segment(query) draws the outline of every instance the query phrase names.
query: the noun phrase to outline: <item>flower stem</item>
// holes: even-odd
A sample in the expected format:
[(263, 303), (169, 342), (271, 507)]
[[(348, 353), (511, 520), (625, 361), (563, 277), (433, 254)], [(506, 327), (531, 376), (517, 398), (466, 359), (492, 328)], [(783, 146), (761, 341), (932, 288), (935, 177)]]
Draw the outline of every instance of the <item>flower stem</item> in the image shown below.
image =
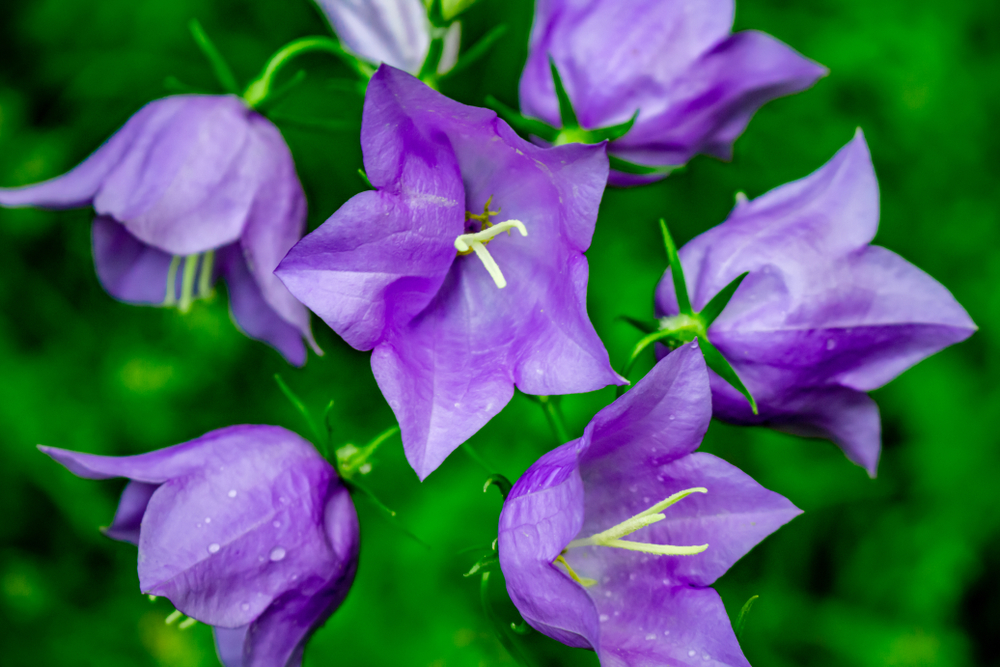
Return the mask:
[(541, 405), (546, 418), (558, 441), (558, 444), (563, 444), (571, 439), (566, 428), (561, 412), (558, 405), (558, 397), (544, 396), (537, 396), (537, 401)]
[(250, 83), (243, 95), (245, 101), (252, 107), (256, 108), (266, 100), (270, 93), (275, 78), (282, 68), (292, 59), (303, 54), (313, 52), (326, 52), (337, 56), (346, 61), (357, 69), (360, 64), (356, 59), (345, 51), (337, 41), (328, 37), (316, 36), (300, 38), (289, 43), (280, 49), (269, 59), (262, 72), (255, 80)]

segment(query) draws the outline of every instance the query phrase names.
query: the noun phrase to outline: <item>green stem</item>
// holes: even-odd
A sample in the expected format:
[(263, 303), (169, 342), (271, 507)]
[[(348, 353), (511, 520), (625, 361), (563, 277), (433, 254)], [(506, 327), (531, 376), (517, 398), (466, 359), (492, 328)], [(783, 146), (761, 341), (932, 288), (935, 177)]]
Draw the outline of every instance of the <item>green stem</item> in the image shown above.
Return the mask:
[(560, 445), (567, 442), (571, 439), (569, 435), (559, 408), (557, 399), (550, 396), (538, 396), (537, 398), (539, 403), (542, 407), (547, 420)]
[(346, 52), (336, 40), (328, 37), (317, 36), (300, 38), (291, 42), (280, 49), (270, 58), (261, 74), (248, 86), (243, 96), (246, 102), (252, 107), (256, 107), (266, 100), (270, 92), (276, 76), (287, 63), (299, 55), (312, 52), (326, 52), (337, 56), (356, 66), (356, 59)]

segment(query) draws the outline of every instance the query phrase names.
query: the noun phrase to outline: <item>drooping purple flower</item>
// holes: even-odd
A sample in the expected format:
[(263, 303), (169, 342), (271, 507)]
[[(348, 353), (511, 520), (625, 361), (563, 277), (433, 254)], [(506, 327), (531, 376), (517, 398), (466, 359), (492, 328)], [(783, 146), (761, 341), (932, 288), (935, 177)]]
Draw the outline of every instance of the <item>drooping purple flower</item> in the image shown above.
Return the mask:
[(138, 575), (142, 593), (167, 597), (181, 613), (213, 626), (219, 655), (226, 667), (298, 667), (307, 638), (339, 607), (354, 580), (359, 546), (358, 520), (351, 497), (334, 470), (307, 441), (282, 428), (270, 426), (237, 426), (217, 430), (189, 442), (141, 455), (121, 457), (99, 456), (46, 447), (39, 448), (78, 476), (90, 479), (130, 478), (107, 536), (138, 545)]
[(540, 458), (516, 483), (504, 504), (499, 523), (498, 557), (512, 601), (530, 626), (568, 645), (596, 650), (603, 665), (627, 666), (664, 665), (747, 666), (718, 594), (709, 586), (752, 547), (800, 512), (786, 498), (767, 490), (733, 466), (707, 453), (695, 453), (711, 419), (711, 399), (706, 366), (695, 341), (668, 356), (631, 390), (595, 416), (581, 438), (565, 444)]
[[(376, 65), (384, 63), (416, 75), (420, 72), (428, 53), (435, 30), (428, 19), (426, 6), (422, 0), (317, 0), (344, 46), (357, 56)], [(455, 20), (443, 34), (443, 51), (437, 69), (437, 74), (444, 74), (452, 68), (458, 60), (461, 38), (461, 23)]]
[(194, 298), (208, 296), (217, 277), (223, 276), (228, 284), (232, 317), (247, 335), (276, 347), (292, 364), (303, 365), (306, 355), (303, 337), (313, 345), (308, 313), (272, 273), (280, 260), (305, 231), (306, 201), (288, 148), (277, 128), (235, 96), (181, 95), (157, 100), (145, 106), (89, 158), (64, 175), (36, 185), (0, 190), (0, 205), (61, 209), (92, 205), (97, 213), (92, 230), (95, 265), (101, 283), (113, 297), (128, 303), (188, 306)]
[(367, 174), (377, 190), (360, 193), (293, 248), (275, 272), (293, 293), (357, 350), (374, 349), (372, 365), (376, 380), (398, 419), (408, 460), (422, 479), (435, 469), (446, 456), (502, 409), (512, 396), (515, 383), (525, 393), (545, 395), (584, 392), (622, 381), (612, 369), (606, 352), (586, 314), (587, 262), (583, 254), (590, 243), (608, 170), (603, 146), (570, 145), (546, 150), (523, 141), (491, 111), (465, 106), (439, 94), (405, 73), (384, 64), (369, 83), (363, 114), (361, 140)]
[[(560, 128), (560, 115), (549, 58), (556, 64), (582, 128), (597, 129), (624, 123), (638, 111), (638, 119), (627, 134), (608, 145), (610, 154), (631, 162), (652, 166), (680, 166), (700, 152), (729, 160), (733, 144), (758, 108), (774, 98), (805, 90), (828, 71), (763, 32), (747, 31), (731, 34), (735, 5), (732, 0), (537, 0), (528, 60), (520, 83), (521, 111)], [(612, 171), (610, 181), (614, 186), (644, 183), (662, 176), (641, 176)]]
[[(749, 272), (725, 309), (708, 330), (708, 337), (730, 363), (758, 403), (759, 414), (753, 415), (746, 400), (729, 384), (713, 373), (711, 380), (715, 417), (738, 424), (766, 424), (792, 433), (829, 438), (839, 445), (850, 459), (875, 475), (880, 452), (880, 420), (877, 406), (865, 393), (880, 387), (917, 362), (970, 336), (977, 327), (947, 289), (921, 270), (885, 248), (870, 245), (879, 221), (879, 187), (864, 136), (859, 130), (853, 140), (828, 163), (806, 178), (783, 185), (749, 202), (743, 196), (725, 222), (690, 241), (678, 252), (694, 310), (699, 310), (728, 283), (744, 272)], [(656, 291), (657, 316), (670, 317), (678, 312), (672, 277), (667, 271)], [(670, 319), (661, 319), (661, 326), (669, 327)]]

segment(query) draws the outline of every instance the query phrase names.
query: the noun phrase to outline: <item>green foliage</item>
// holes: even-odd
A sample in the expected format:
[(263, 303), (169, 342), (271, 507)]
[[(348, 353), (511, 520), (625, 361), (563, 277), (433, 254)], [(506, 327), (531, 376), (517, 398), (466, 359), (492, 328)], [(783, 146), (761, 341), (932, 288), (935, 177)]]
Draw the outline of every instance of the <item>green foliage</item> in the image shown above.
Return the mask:
[[(971, 340), (926, 361), (873, 395), (882, 408), (885, 448), (878, 478), (871, 481), (830, 443), (714, 423), (704, 445), (806, 511), (750, 553), (716, 584), (734, 620), (750, 595), (760, 595), (741, 640), (750, 663), (768, 667), (1000, 665), (1000, 501), (1000, 456), (993, 418), (1000, 410), (1000, 300), (1000, 211), (995, 194), (999, 177), (1000, 9), (994, 0), (960, 2), (833, 0), (742, 0), (736, 27), (768, 31), (832, 70), (814, 89), (764, 106), (738, 141), (731, 164), (700, 157), (658, 185), (607, 192), (590, 252), (589, 312), (619, 369), (639, 336), (620, 316), (651, 320), (653, 287), (667, 267), (655, 221), (666, 215), (679, 245), (725, 218), (738, 189), (754, 196), (813, 171), (863, 126), (881, 182), (882, 220), (878, 240), (948, 285), (982, 328)], [(105, 454), (131, 454), (171, 445), (233, 423), (272, 423), (314, 435), (271, 378), (278, 372), (316, 416), (330, 403), (334, 450), (348, 443), (367, 443), (395, 423), (372, 378), (367, 355), (351, 349), (317, 320), (314, 327), (325, 357), (312, 356), (304, 370), (290, 369), (275, 352), (240, 335), (229, 320), (225, 295), (193, 303), (190, 313), (122, 305), (103, 293), (92, 270), (88, 211), (0, 210), (0, 499), (0, 641), (3, 665), (200, 667), (216, 664), (209, 628), (166, 626), (170, 603), (139, 595), (135, 547), (104, 539), (96, 528), (110, 523), (122, 481), (80, 481), (34, 450), (37, 443)], [(481, 491), (489, 473), (514, 480), (554, 442), (545, 411), (521, 394), (469, 442), (491, 470), (458, 451), (421, 485), (392, 438), (380, 446), (362, 483), (396, 518), (356, 493), (363, 543), (358, 579), (344, 606), (317, 634), (306, 652), (305, 665), (453, 667), (516, 664), (503, 647), (510, 643), (532, 665), (596, 665), (593, 654), (559, 645), (538, 633), (510, 634), (504, 628), (521, 620), (504, 596), (501, 572), (490, 570), (490, 619), (483, 612), (479, 577), (463, 577), (496, 534), (500, 497)], [(277, 48), (298, 37), (329, 34), (326, 23), (309, 2), (294, 0), (8, 0), (0, 4), (0, 186), (24, 184), (59, 174), (91, 152), (145, 102), (165, 94), (167, 77), (200, 91), (223, 92), (215, 74), (187, 27), (196, 18), (239, 82), (250, 82)], [(363, 187), (357, 129), (362, 105), (353, 68), (324, 53), (295, 60), (310, 75), (273, 106), (275, 115), (337, 122), (324, 128), (291, 122), (281, 124), (309, 196), (311, 228)], [(462, 14), (464, 43), (471, 46), (502, 22), (509, 27), (482, 58), (440, 83), (444, 93), (479, 106), (489, 93), (513, 109), (530, 26), (532, 3), (480, 0)], [(615, 395), (612, 388), (565, 399), (558, 405), (571, 438)], [(633, 378), (648, 370), (652, 355), (644, 355)]]

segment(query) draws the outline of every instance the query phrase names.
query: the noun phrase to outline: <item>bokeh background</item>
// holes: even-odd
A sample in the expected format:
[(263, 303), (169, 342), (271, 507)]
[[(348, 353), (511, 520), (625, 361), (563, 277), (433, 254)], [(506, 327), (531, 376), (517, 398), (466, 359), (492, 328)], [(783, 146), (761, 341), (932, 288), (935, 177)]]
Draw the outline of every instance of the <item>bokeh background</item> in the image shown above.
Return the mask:
[[(737, 144), (731, 164), (699, 156), (683, 171), (654, 186), (606, 192), (592, 248), (589, 312), (619, 369), (638, 336), (616, 316), (650, 317), (652, 290), (665, 265), (655, 220), (665, 215), (681, 243), (724, 219), (739, 189), (753, 196), (820, 167), (861, 126), (867, 134), (882, 189), (882, 219), (876, 242), (898, 252), (949, 287), (982, 329), (971, 339), (918, 365), (875, 394), (884, 418), (884, 451), (878, 478), (872, 481), (829, 443), (714, 423), (703, 447), (735, 464), (806, 511), (739, 562), (717, 585), (732, 618), (751, 595), (759, 595), (741, 640), (750, 663), (761, 666), (1000, 666), (1000, 457), (996, 421), (1000, 414), (1000, 253), (997, 194), (1000, 171), (1000, 6), (993, 0), (811, 0), (740, 0), (736, 27), (768, 31), (832, 70), (813, 90), (766, 105)], [(234, 423), (271, 423), (305, 432), (304, 425), (271, 378), (278, 371), (315, 411), (334, 399), (335, 441), (362, 444), (394, 422), (368, 370), (368, 355), (351, 350), (317, 319), (313, 324), (326, 357), (311, 357), (304, 370), (289, 368), (274, 351), (239, 334), (230, 321), (224, 292), (188, 313), (123, 305), (104, 294), (92, 270), (88, 212), (0, 211), (0, 661), (5, 665), (138, 665), (188, 667), (217, 664), (207, 626), (181, 631), (162, 622), (173, 609), (165, 599), (152, 603), (138, 590), (135, 547), (103, 539), (97, 528), (110, 522), (122, 481), (80, 481), (34, 450), (37, 443), (106, 454), (131, 454), (167, 446)], [(198, 17), (245, 84), (277, 47), (298, 36), (328, 33), (327, 24), (307, 0), (3, 0), (0, 4), (0, 186), (22, 185), (58, 174), (85, 157), (145, 102), (184, 87), (218, 93), (211, 71), (189, 35), (187, 21)], [(421, 544), (364, 498), (357, 499), (364, 541), (358, 578), (343, 608), (314, 636), (305, 665), (453, 667), (513, 664), (480, 608), (478, 578), (461, 576), (495, 536), (500, 494), (481, 491), (487, 470), (460, 449), (422, 485), (411, 472), (396, 439), (384, 445), (366, 482)], [(347, 67), (320, 54), (299, 60), (308, 81), (277, 110), (309, 198), (311, 228), (365, 186), (358, 177), (360, 98)], [(490, 93), (514, 106), (532, 12), (530, 0), (481, 0), (464, 18), (466, 46), (499, 22), (510, 28), (486, 60), (444, 85), (446, 94), (475, 105)], [(555, 442), (538, 406), (520, 395), (470, 442), (489, 467), (514, 479)], [(535, 633), (521, 641), (533, 665), (597, 665), (592, 653), (565, 648)], [(613, 395), (608, 390), (563, 401), (574, 435)], [(494, 600), (506, 621), (517, 620), (499, 585)], [(303, 118), (339, 121), (311, 129)]]

